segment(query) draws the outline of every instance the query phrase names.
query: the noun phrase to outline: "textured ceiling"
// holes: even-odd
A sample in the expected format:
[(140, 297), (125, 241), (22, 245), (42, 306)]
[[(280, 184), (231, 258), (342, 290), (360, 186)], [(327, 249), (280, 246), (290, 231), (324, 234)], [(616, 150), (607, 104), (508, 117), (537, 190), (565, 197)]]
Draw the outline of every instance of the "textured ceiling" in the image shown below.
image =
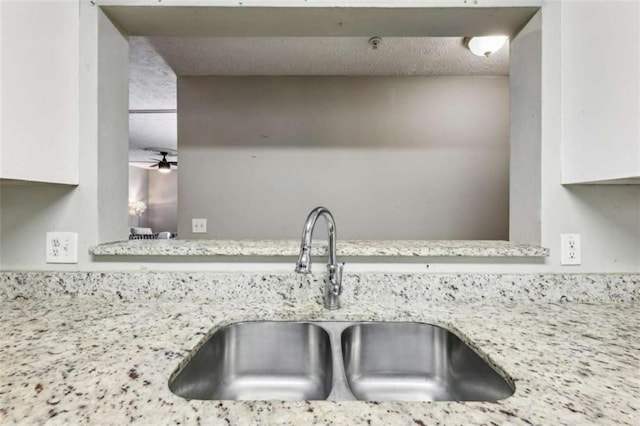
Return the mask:
[[(147, 39), (140, 37), (132, 37), (128, 40), (130, 44), (129, 79), (129, 111), (140, 110), (150, 111), (159, 110), (175, 110), (177, 106), (177, 92), (176, 75), (157, 52)], [(129, 113), (129, 161), (133, 166), (133, 162), (146, 161), (155, 156), (143, 149), (153, 147), (177, 150), (177, 113)]]
[[(177, 106), (176, 75), (356, 75), (414, 76), (419, 75), (509, 75), (509, 43), (490, 58), (476, 57), (463, 45), (461, 37), (388, 37), (374, 50), (366, 37), (130, 37), (130, 81), (129, 96), (130, 110), (175, 110)], [(132, 162), (140, 157), (135, 151), (147, 147), (162, 147), (177, 150), (177, 118), (175, 113), (158, 114), (130, 114), (130, 142)]]
[(129, 145), (131, 149), (142, 149), (152, 147), (165, 148), (175, 150), (177, 143), (177, 113), (145, 113), (143, 114), (129, 114)]
[(257, 38), (235, 37), (154, 37), (147, 39), (177, 75), (416, 75), (509, 75), (508, 45), (489, 58), (475, 56), (463, 45), (461, 37), (440, 37), (436, 38), (400, 37), (385, 38), (375, 51), (368, 42), (369, 37), (269, 37)]
[(138, 110), (177, 109), (176, 75), (145, 37), (129, 37), (130, 46), (129, 57), (129, 110)]

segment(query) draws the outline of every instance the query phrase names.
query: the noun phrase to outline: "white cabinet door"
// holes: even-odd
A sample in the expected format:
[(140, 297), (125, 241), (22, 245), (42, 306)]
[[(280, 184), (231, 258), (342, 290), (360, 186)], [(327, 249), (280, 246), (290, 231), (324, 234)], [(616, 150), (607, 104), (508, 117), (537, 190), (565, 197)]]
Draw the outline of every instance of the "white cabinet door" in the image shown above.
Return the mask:
[(640, 0), (574, 0), (562, 2), (562, 117), (563, 135), (562, 183), (640, 183), (640, 66)]
[(79, 164), (79, 4), (78, 0), (50, 0), (38, 1), (0, 0), (0, 178), (66, 184), (78, 184)]

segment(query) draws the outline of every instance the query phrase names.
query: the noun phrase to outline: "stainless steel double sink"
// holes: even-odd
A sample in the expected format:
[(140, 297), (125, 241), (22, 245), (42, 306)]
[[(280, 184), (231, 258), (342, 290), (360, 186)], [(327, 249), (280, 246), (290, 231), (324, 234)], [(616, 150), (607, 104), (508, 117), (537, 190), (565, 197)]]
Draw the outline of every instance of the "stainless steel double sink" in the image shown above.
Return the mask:
[(444, 328), (424, 323), (396, 322), (288, 322), (263, 321), (235, 323), (217, 330), (170, 379), (169, 386), (173, 393), (188, 399), (211, 400), (356, 400), (379, 401), (494, 401), (506, 398), (513, 394), (514, 386), (457, 336)]

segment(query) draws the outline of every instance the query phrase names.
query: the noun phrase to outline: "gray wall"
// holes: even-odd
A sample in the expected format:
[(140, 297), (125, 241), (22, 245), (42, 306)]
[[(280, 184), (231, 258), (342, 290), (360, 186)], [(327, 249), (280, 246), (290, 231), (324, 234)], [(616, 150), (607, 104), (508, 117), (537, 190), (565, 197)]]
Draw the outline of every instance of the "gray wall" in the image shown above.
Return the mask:
[(542, 126), (541, 116), (542, 106), (541, 102), (542, 84), (541, 76), (542, 68), (541, 60), (542, 50), (542, 21), (541, 12), (538, 12), (510, 43), (510, 56), (511, 60), (510, 83), (511, 106), (510, 123), (510, 240), (518, 243), (541, 244), (541, 146), (540, 142)]
[[(76, 187), (46, 184), (14, 186), (12, 182), (0, 181), (0, 235), (2, 270), (148, 270), (291, 270), (293, 260), (283, 262), (279, 258), (270, 263), (253, 263), (255, 259), (234, 263), (204, 259), (191, 259), (180, 262), (145, 262), (136, 256), (120, 258), (116, 261), (96, 260), (89, 255), (88, 248), (103, 241), (98, 236), (98, 201), (101, 195), (97, 182), (97, 169), (100, 164), (108, 168), (110, 163), (98, 161), (98, 81), (108, 76), (98, 76), (98, 44), (104, 35), (98, 32), (98, 16), (103, 13), (89, 2), (80, 2), (81, 26), (79, 83), (80, 103), (80, 185)], [(559, 2), (546, 2), (542, 8), (542, 63), (541, 160), (541, 244), (551, 249), (551, 254), (541, 263), (494, 259), (484, 262), (479, 259), (429, 261), (431, 272), (486, 272), (493, 273), (516, 272), (552, 272), (565, 273), (588, 272), (640, 272), (640, 185), (580, 185), (568, 187), (561, 184), (562, 92), (561, 18)], [(45, 232), (59, 230), (79, 233), (79, 264), (45, 264)], [(561, 232), (579, 232), (582, 236), (582, 265), (572, 267), (560, 266), (560, 237)], [(383, 263), (351, 264), (348, 270), (385, 271), (424, 271), (424, 263), (398, 263), (394, 260), (382, 260)], [(127, 90), (126, 84), (102, 95), (118, 97)], [(208, 182), (201, 182), (201, 192), (206, 194)], [(61, 97), (59, 103), (76, 101)], [(121, 193), (126, 205), (126, 187)], [(119, 173), (119, 165), (114, 165), (113, 173)], [(335, 1), (339, 6), (348, 2)], [(591, 49), (586, 43), (583, 49)]]
[(98, 82), (98, 140), (98, 190), (100, 194), (98, 201), (98, 238), (102, 241), (110, 241), (126, 239), (128, 232), (128, 204), (125, 192), (128, 186), (127, 174), (128, 164), (128, 90), (121, 90), (128, 85), (128, 70), (129, 46), (128, 41), (102, 12), (98, 18), (98, 28), (101, 38), (98, 48), (98, 72), (102, 77)]
[(177, 173), (173, 171), (167, 174), (160, 173), (154, 170), (148, 170), (148, 225), (156, 232), (168, 231), (171, 232), (177, 232), (177, 195), (178, 191), (177, 182)]
[[(129, 166), (129, 201), (143, 201), (147, 206), (147, 210), (141, 215), (140, 226), (149, 227), (155, 232), (169, 231), (170, 232), (177, 232), (177, 173), (174, 171), (168, 174), (159, 173), (157, 170), (151, 170)], [(137, 219), (130, 217), (130, 222), (134, 227)]]
[[(178, 136), (180, 156), (178, 203), (179, 234), (183, 238), (298, 238), (305, 216), (314, 206), (323, 205), (333, 210), (342, 238), (355, 239), (508, 239), (509, 119), (509, 80), (504, 77), (181, 77), (178, 81)], [(191, 234), (191, 220), (195, 217), (208, 219), (208, 234)]]
[[(111, 49), (114, 57), (121, 58), (127, 54), (128, 44), (114, 41), (118, 33), (100, 9), (88, 3), (80, 2), (80, 48), (81, 65), (79, 70), (80, 118), (78, 123), (81, 142), (79, 146), (80, 166), (79, 186), (43, 184), (14, 185), (10, 182), (1, 182), (1, 209), (2, 233), (0, 237), (3, 270), (33, 269), (78, 270), (90, 268), (104, 268), (103, 264), (94, 265), (88, 249), (104, 240), (106, 233), (101, 235), (100, 228), (117, 224), (111, 228), (119, 234), (112, 239), (127, 239), (127, 149), (126, 145), (127, 107), (127, 81), (122, 82), (120, 70), (114, 75), (99, 76), (113, 85), (110, 90), (98, 90), (98, 80), (99, 56), (104, 60), (112, 55), (103, 50), (99, 55), (99, 40), (110, 39), (103, 47)], [(78, 264), (49, 264), (45, 263), (46, 245), (46, 233), (51, 231), (78, 232)], [(116, 164), (99, 157), (99, 140), (106, 143), (109, 135), (105, 133), (99, 135), (98, 114), (111, 104), (121, 106), (124, 99), (124, 124), (119, 114), (105, 114), (103, 124), (120, 128), (113, 134), (119, 134), (125, 128), (125, 144), (118, 143), (112, 148), (119, 147), (124, 154), (124, 159)], [(105, 213), (111, 212), (114, 217), (101, 219), (98, 211), (102, 198), (109, 199), (115, 192), (120, 198), (111, 206), (105, 205)], [(110, 190), (107, 184), (110, 173), (118, 189)], [(68, 99), (60, 98), (58, 102), (65, 103)], [(99, 178), (98, 168), (103, 169)], [(30, 125), (40, 125), (36, 122)]]
[(128, 202), (135, 202), (139, 201), (144, 202), (148, 209), (140, 215), (140, 219), (134, 216), (129, 216), (129, 222), (130, 226), (135, 226), (148, 227), (149, 199), (148, 201), (149, 183), (149, 175), (147, 169), (137, 167), (129, 166), (129, 191)]

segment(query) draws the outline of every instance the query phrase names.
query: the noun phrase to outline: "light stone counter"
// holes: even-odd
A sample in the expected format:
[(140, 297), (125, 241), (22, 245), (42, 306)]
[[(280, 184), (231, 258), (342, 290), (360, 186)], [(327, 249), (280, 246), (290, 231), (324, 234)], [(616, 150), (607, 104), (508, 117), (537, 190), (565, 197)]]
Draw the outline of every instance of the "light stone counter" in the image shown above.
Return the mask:
[[(506, 241), (456, 240), (339, 240), (337, 244), (338, 256), (359, 257), (376, 257), (380, 256), (399, 257), (544, 257), (549, 255), (549, 249), (537, 246), (513, 243)], [(91, 248), (90, 253), (95, 256), (297, 256), (300, 249), (300, 240), (178, 240), (140, 240), (122, 241), (102, 244)], [(326, 241), (314, 242), (313, 255), (326, 255), (327, 251)]]
[[(2, 335), (0, 339), (0, 423), (30, 423), (171, 424), (362, 424), (386, 425), (403, 424), (636, 424), (640, 407), (640, 332), (639, 277), (622, 275), (572, 276), (531, 275), (515, 276), (450, 275), (368, 274), (345, 275), (345, 307), (335, 312), (326, 311), (318, 304), (320, 280), (316, 277), (298, 277), (294, 274), (141, 274), (125, 281), (127, 274), (71, 273), (0, 273)], [(301, 320), (305, 319), (419, 321), (444, 325), (471, 342), (481, 354), (504, 370), (516, 383), (515, 395), (496, 403), (468, 402), (339, 402), (317, 401), (281, 402), (187, 401), (170, 393), (167, 378), (195, 345), (217, 328), (236, 321), (257, 320)], [(482, 300), (477, 293), (468, 294), (476, 285), (480, 292), (495, 281), (497, 290)], [(614, 301), (618, 303), (557, 303), (564, 300)]]

